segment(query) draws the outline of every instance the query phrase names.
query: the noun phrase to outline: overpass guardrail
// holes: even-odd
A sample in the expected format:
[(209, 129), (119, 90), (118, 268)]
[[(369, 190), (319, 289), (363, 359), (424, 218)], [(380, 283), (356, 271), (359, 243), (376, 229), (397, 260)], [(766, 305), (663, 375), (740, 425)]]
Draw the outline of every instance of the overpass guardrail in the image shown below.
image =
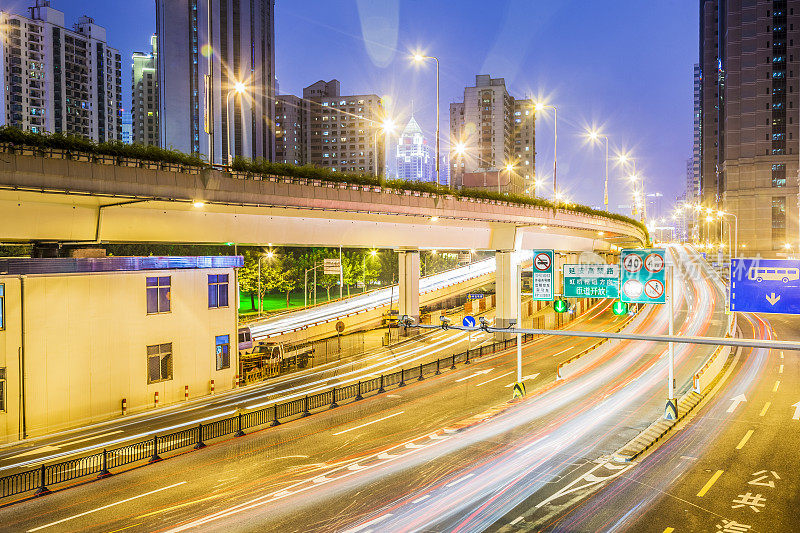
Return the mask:
[[(286, 422), (338, 407), (341, 402), (354, 402), (362, 400), (367, 395), (378, 395), (390, 389), (404, 388), (408, 382), (424, 380), (426, 376), (440, 375), (442, 371), (455, 369), (457, 364), (469, 365), (472, 359), (517, 347), (515, 337), (474, 348), (463, 352), (364, 380), (340, 386), (333, 386), (331, 389), (251, 411), (240, 411), (236, 415), (162, 434), (155, 434), (131, 444), (102, 450), (81, 457), (39, 466), (0, 477), (0, 500), (33, 491), (32, 496), (42, 496), (51, 492), (50, 487), (77, 480), (101, 479), (112, 475), (112, 470), (118, 470), (128, 465), (152, 464), (162, 460), (161, 455), (183, 449), (193, 448), (197, 450), (204, 448), (207, 441), (227, 436), (240, 437), (245, 435), (245, 431), (257, 428), (274, 427)], [(526, 333), (522, 338), (523, 344), (541, 336)]]

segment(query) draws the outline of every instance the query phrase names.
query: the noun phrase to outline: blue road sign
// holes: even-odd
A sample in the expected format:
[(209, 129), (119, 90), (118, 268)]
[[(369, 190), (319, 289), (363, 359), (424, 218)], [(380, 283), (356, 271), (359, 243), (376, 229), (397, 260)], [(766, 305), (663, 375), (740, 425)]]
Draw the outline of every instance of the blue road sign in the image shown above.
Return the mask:
[(732, 259), (731, 264), (730, 289), (730, 311), (771, 313), (792, 314), (800, 314), (800, 260), (760, 259)]
[(463, 326), (468, 327), (473, 327), (476, 325), (476, 321), (474, 317), (468, 315), (464, 317), (462, 322)]
[(482, 293), (469, 293), (467, 296), (468, 300), (476, 300), (483, 299), (485, 295)]
[(665, 249), (630, 249), (620, 251), (620, 300), (627, 303), (664, 304), (666, 300), (665, 281)]

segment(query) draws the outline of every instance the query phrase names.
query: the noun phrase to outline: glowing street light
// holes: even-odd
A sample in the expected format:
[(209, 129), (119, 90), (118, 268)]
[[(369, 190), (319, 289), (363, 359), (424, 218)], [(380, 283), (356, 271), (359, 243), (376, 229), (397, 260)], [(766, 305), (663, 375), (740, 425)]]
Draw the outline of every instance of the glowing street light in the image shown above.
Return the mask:
[(607, 136), (599, 133), (595, 130), (590, 130), (588, 134), (591, 140), (595, 142), (601, 139), (605, 140), (605, 171), (604, 194), (604, 206), (606, 211), (608, 211), (608, 141), (609, 141)]
[(413, 60), (419, 64), (425, 60), (434, 60), (436, 63), (436, 143), (435, 147), (436, 165), (436, 174), (437, 184), (442, 185), (440, 179), (440, 123), (439, 94), (440, 90), (439, 61), (438, 57), (424, 55), (417, 52), (413, 56)]
[(263, 313), (263, 302), (262, 285), (261, 268), (262, 260), (266, 259), (268, 260), (272, 260), (274, 256), (274, 252), (272, 250), (268, 250), (267, 252), (259, 257), (258, 264), (258, 286), (259, 304), (259, 308), (258, 312), (260, 317)]
[[(381, 133), (385, 136), (394, 131), (395, 127), (395, 123), (392, 119), (387, 117), (381, 123), (380, 127), (376, 128), (374, 134), (374, 144), (373, 142), (374, 150), (374, 176), (378, 177), (378, 134)], [(384, 145), (386, 148), (387, 143), (385, 138), (384, 141)]]
[(229, 167), (232, 163), (233, 159), (233, 153), (231, 139), (231, 122), (230, 118), (231, 114), (230, 110), (231, 98), (234, 94), (241, 95), (245, 93), (247, 89), (246, 85), (240, 81), (235, 81), (232, 88), (228, 91), (226, 99), (227, 144), (228, 154), (227, 160)]
[(539, 112), (547, 108), (552, 108), (554, 112), (554, 155), (553, 178), (553, 192), (557, 199), (557, 192), (558, 194), (557, 185), (557, 106), (545, 104), (541, 102), (537, 102), (534, 106), (536, 112), (535, 119)]

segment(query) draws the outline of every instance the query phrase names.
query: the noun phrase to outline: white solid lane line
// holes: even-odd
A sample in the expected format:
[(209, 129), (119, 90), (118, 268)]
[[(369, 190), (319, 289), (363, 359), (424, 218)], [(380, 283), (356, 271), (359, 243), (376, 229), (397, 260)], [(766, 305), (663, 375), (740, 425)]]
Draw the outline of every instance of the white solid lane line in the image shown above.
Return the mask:
[(404, 410), (399, 412), (395, 413), (386, 416), (379, 419), (374, 420), (348, 429), (333, 433), (332, 435), (335, 436), (368, 426), (375, 423), (397, 416), (404, 413)]
[(188, 483), (184, 481), (169, 486), (160, 488), (155, 490), (116, 502), (88, 511), (62, 519), (54, 522), (31, 529), (26, 533), (31, 533), (37, 531), (56, 525), (78, 518), (128, 502), (150, 495)]
[(348, 530), (343, 533), (357, 533), (362, 531), (383, 521), (391, 517), (393, 514), (386, 514), (363, 524), (354, 528)]
[(486, 374), (492, 371), (494, 369), (492, 368), (488, 368), (490, 369), (486, 369), (478, 371), (468, 376), (463, 377), (459, 379), (456, 379), (455, 382), (458, 383), (478, 376)]
[(64, 442), (58, 446), (61, 447), (72, 445), (102, 438), (117, 434), (122, 433), (122, 430), (119, 430), (106, 433), (85, 438), (77, 440)]
[(475, 386), (478, 387), (510, 375), (514, 373), (514, 371), (510, 371), (510, 372), (488, 380), (480, 383)]

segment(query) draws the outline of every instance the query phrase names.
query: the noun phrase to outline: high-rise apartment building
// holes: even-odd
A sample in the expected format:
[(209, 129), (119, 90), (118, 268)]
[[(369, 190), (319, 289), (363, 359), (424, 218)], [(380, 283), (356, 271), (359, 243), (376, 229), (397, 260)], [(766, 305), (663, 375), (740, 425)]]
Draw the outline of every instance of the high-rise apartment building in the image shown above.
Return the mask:
[(428, 143), (424, 137), (423, 132), (413, 115), (398, 139), (396, 150), (396, 173), (398, 179), (411, 181), (436, 182), (436, 171), (435, 151)]
[[(535, 114), (533, 102), (527, 99), (517, 99), (509, 94), (503, 78), (492, 78), (488, 75), (477, 75), (475, 86), (464, 88), (464, 102), (450, 104), (450, 133), (451, 137), (450, 172), (452, 182), (456, 187), (469, 186), (470, 174), (479, 174), (485, 177), (487, 171), (497, 175), (500, 182), (500, 189), (509, 192), (532, 192), (535, 175)], [(455, 150), (456, 146), (463, 147), (463, 154)], [(504, 170), (512, 164), (514, 171)]]
[(336, 171), (356, 172), (383, 175), (385, 171), (385, 137), (382, 127), (385, 116), (382, 99), (374, 94), (341, 96), (339, 80), (324, 81), (320, 80), (303, 90), (303, 100), (306, 107), (305, 146), (305, 162)]
[(83, 15), (70, 29), (65, 27), (64, 13), (51, 7), (49, 0), (36, 0), (27, 17), (0, 10), (0, 85), (3, 89), (0, 125), (8, 125), (35, 132), (56, 132), (82, 136), (101, 142), (120, 139), (122, 135), (121, 58), (117, 50), (107, 45), (105, 29), (95, 24), (92, 18)]
[[(702, 119), (701, 85), (702, 81), (702, 71), (699, 64), (695, 64), (693, 71), (693, 132), (692, 155), (687, 164), (685, 203), (696, 204), (701, 201), (701, 187)], [(686, 229), (687, 239), (699, 240), (699, 227), (696, 221), (696, 214), (686, 218)]]
[(134, 52), (132, 56), (132, 141), (139, 144), (154, 145), (159, 146), (159, 136), (158, 115), (159, 111), (158, 98), (157, 53), (157, 35), (152, 35), (151, 40), (151, 52), (147, 53), (139, 52)]
[[(738, 219), (739, 246), (746, 245), (747, 255), (778, 256), (798, 248), (797, 180), (799, 149), (798, 110), (800, 90), (800, 0), (739, 0), (735, 2), (700, 0), (701, 124), (701, 199), (704, 206), (734, 213)], [(720, 242), (720, 231), (729, 231), (729, 224), (700, 223), (701, 239)], [(727, 217), (726, 222), (734, 223), (733, 217)]]
[(279, 95), (276, 99), (275, 124), (276, 162), (300, 165), (306, 163), (305, 149), (305, 132), (307, 107), (301, 98), (293, 95)]
[(229, 162), (229, 155), (274, 160), (275, 152), (274, 125), (275, 101), (274, 0), (156, 0), (156, 9), (158, 84), (160, 142), (163, 146), (201, 155), (217, 164)]

